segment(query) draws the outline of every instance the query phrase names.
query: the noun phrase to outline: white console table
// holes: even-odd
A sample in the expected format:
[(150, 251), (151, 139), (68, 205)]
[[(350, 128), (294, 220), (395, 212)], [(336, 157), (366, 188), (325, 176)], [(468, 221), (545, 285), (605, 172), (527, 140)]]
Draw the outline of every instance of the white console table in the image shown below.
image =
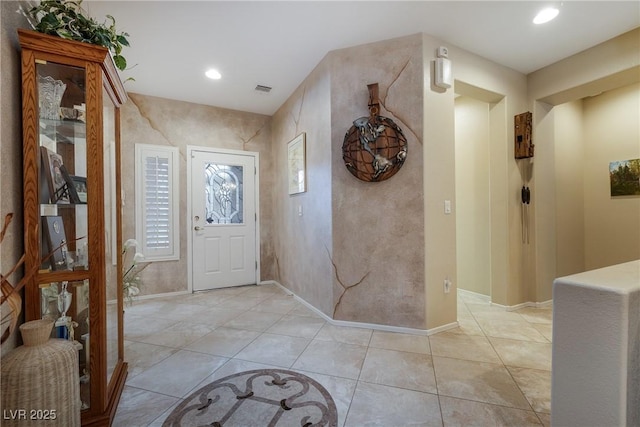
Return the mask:
[(551, 422), (553, 426), (640, 426), (640, 260), (555, 279), (553, 286), (553, 320)]

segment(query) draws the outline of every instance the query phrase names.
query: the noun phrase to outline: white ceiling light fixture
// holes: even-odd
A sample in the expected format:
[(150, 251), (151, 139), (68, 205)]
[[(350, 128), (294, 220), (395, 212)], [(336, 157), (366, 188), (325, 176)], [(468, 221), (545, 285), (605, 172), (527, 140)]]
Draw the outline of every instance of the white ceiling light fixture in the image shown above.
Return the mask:
[(210, 69), (205, 72), (205, 75), (209, 78), (214, 80), (218, 80), (222, 77), (219, 71), (215, 69)]
[(533, 20), (533, 24), (541, 24), (546, 23), (554, 19), (559, 13), (559, 9), (554, 7), (549, 7), (542, 10), (537, 14)]

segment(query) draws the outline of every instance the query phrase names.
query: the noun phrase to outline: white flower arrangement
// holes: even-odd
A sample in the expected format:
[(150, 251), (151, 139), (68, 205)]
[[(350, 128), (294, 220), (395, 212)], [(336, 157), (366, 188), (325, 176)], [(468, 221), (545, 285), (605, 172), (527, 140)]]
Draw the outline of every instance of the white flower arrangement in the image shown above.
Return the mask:
[(134, 239), (129, 239), (124, 243), (122, 252), (123, 270), (123, 294), (127, 301), (131, 304), (136, 296), (139, 295), (142, 281), (139, 275), (151, 262), (144, 262), (145, 257), (141, 252), (134, 252), (138, 245), (137, 241)]

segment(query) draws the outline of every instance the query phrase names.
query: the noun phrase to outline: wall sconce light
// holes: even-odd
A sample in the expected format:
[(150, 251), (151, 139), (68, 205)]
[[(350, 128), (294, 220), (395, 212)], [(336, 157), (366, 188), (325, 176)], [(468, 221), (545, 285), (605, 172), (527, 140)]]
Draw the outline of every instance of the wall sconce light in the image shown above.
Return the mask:
[(451, 88), (453, 82), (451, 62), (448, 58), (448, 49), (442, 46), (437, 49), (437, 57), (435, 63), (435, 80), (434, 82), (435, 86), (445, 89)]

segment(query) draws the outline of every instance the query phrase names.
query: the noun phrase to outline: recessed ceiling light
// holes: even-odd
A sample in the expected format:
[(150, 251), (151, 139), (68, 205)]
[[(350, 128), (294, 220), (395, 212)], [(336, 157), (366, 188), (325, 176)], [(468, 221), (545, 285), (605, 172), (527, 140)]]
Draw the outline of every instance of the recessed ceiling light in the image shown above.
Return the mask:
[(558, 9), (554, 7), (550, 7), (542, 10), (537, 14), (533, 20), (534, 25), (535, 24), (542, 24), (550, 21), (556, 17), (559, 13)]
[(221, 75), (219, 71), (215, 69), (208, 69), (205, 74), (208, 78), (216, 80), (221, 79)]

